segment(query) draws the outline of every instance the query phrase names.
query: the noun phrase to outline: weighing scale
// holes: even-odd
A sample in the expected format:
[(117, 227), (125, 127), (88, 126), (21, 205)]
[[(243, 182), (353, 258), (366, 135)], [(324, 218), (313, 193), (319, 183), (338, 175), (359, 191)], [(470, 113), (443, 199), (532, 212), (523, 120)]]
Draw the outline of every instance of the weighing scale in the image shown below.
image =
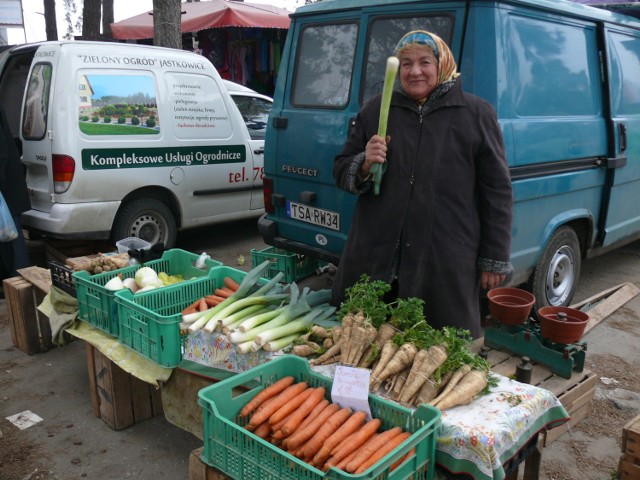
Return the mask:
[(540, 330), (539, 322), (531, 318), (521, 325), (505, 325), (494, 319), (490, 314), (487, 318), (488, 322), (484, 331), (484, 344), (494, 349), (505, 350), (521, 356), (527, 356), (530, 360), (548, 367), (553, 373), (567, 379), (571, 377), (572, 371), (583, 372), (587, 346), (587, 342), (579, 342), (567, 345), (554, 342), (543, 337)]

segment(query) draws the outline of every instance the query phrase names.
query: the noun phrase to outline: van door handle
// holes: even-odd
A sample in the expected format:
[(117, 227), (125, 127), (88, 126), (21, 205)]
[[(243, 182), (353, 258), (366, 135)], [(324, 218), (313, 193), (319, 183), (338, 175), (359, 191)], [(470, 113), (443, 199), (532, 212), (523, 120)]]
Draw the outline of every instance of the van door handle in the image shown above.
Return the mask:
[(618, 126), (618, 133), (619, 149), (621, 153), (627, 150), (627, 131), (626, 127), (623, 123), (619, 123)]
[(264, 154), (264, 147), (261, 147), (261, 148), (254, 150), (254, 154), (255, 154), (259, 155)]

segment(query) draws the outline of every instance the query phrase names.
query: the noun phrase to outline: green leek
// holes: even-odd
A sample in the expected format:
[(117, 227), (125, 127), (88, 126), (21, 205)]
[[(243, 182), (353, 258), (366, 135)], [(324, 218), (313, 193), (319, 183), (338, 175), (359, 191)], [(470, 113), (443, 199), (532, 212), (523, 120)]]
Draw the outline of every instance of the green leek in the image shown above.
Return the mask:
[[(378, 135), (386, 140), (388, 117), (393, 89), (399, 65), (399, 61), (397, 57), (393, 56), (387, 59), (385, 77), (381, 102), (379, 122)], [(376, 163), (371, 166), (371, 173), (373, 174), (374, 186), (374, 194), (379, 195), (380, 191), (380, 187), (383, 171), (382, 164)]]

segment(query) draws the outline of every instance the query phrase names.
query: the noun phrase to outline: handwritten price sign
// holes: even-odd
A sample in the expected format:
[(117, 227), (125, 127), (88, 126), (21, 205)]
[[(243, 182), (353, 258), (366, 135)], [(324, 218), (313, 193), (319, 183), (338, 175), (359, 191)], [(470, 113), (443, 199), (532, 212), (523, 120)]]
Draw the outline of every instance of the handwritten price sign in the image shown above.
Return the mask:
[(368, 421), (372, 418), (368, 402), (370, 370), (361, 368), (356, 368), (338, 365), (336, 368), (331, 393), (332, 402), (339, 404), (342, 408), (349, 407), (356, 411), (362, 411), (366, 413)]

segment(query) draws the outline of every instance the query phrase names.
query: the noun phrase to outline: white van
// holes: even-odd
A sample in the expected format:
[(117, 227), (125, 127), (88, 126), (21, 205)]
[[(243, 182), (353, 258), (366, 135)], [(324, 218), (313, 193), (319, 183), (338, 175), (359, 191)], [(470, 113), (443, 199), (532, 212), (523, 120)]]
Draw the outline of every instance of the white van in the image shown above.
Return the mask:
[(46, 42), (38, 44), (14, 47), (0, 58), (0, 99), (10, 119), (12, 130), (21, 143), (32, 207), (21, 219), (26, 230), (57, 238), (117, 239), (135, 236), (172, 247), (178, 230), (244, 218), (257, 217), (264, 212), (262, 189), (264, 138), (271, 99), (239, 85), (223, 81), (208, 59), (185, 51), (138, 45), (96, 42)]

